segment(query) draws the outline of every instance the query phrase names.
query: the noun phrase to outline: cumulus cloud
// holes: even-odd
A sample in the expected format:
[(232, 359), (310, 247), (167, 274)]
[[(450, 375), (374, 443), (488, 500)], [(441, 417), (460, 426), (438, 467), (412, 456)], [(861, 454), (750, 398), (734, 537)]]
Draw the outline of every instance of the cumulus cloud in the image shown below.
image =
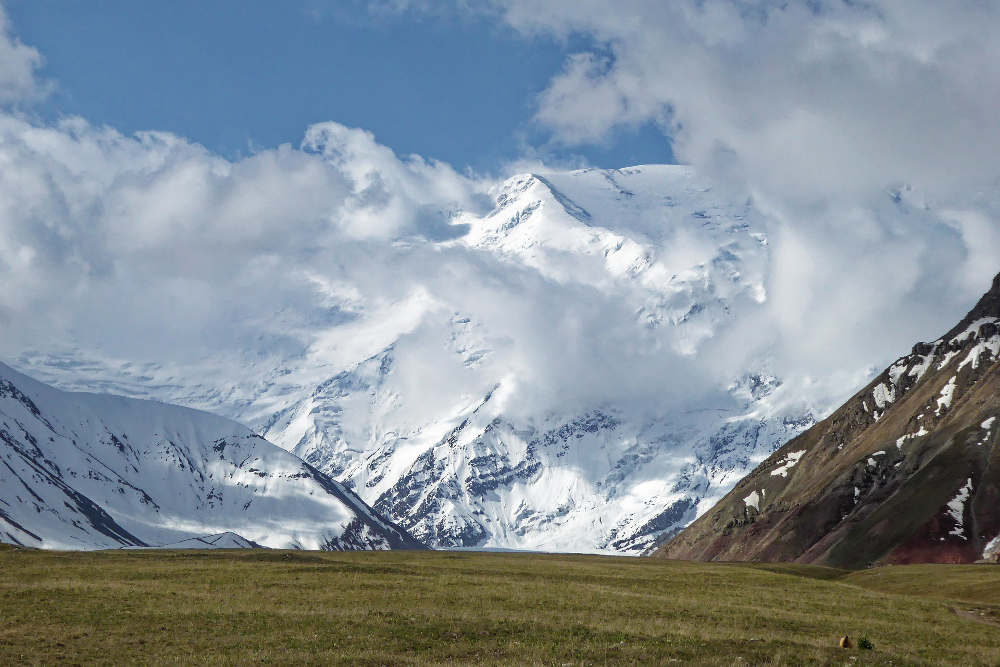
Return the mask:
[(800, 186), (805, 205), (818, 194), (869, 189), (896, 179), (945, 186), (994, 177), (999, 129), (990, 121), (1000, 94), (1000, 85), (990, 73), (997, 56), (1000, 10), (994, 4), (971, 0), (945, 6), (931, 2), (779, 2), (719, 0), (640, 1), (623, 6), (603, 0), (525, 2), (521, 0), (498, 0), (509, 23), (525, 31), (549, 31), (561, 36), (583, 31), (608, 48), (609, 56), (587, 53), (573, 56), (540, 99), (539, 118), (568, 142), (590, 141), (620, 124), (654, 120), (670, 124), (679, 151), (688, 160), (704, 166), (737, 158), (747, 168), (765, 168), (764, 176), (785, 186)]
[(450, 220), (459, 210), (473, 212), (489, 206), (488, 199), (472, 187), (470, 179), (455, 172), (449, 165), (436, 161), (427, 161), (416, 154), (400, 161), (390, 148), (378, 144), (371, 133), (347, 128), (330, 121), (309, 127), (302, 149), (320, 155), (330, 164), (344, 172), (354, 185), (351, 200), (339, 216), (346, 226), (345, 230), (356, 238), (412, 232), (436, 241), (463, 235), (465, 227), (451, 225)]
[(5, 287), (0, 297), (0, 316), (9, 328), (6, 342), (11, 345), (16, 331), (24, 341), (66, 322), (94, 321), (90, 336), (101, 336), (100, 321), (117, 321), (123, 331), (138, 325), (170, 332), (189, 318), (205, 320), (249, 306), (244, 290), (253, 288), (253, 300), (281, 302), (288, 297), (269, 271), (308, 284), (302, 272), (350, 243), (369, 240), (368, 246), (397, 239), (442, 234), (452, 225), (440, 218), (451, 208), (473, 209), (477, 185), (444, 165), (413, 159), (402, 161), (363, 132), (331, 124), (313, 127), (302, 150), (285, 145), (232, 163), (174, 135), (151, 133), (128, 137), (74, 118), (49, 127), (7, 114), (0, 122), (0, 265)]

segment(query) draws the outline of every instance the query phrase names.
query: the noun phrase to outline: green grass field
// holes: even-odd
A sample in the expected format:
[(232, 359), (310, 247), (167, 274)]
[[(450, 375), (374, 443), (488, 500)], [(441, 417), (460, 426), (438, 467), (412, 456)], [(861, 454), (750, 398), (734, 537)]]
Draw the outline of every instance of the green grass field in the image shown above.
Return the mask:
[[(1000, 665), (1000, 628), (988, 622), (1000, 612), (1000, 568), (989, 566), (929, 566), (888, 568), (854, 573), (813, 567), (698, 564), (646, 559), (553, 555), (439, 552), (348, 553), (256, 552), (137, 552), (61, 553), (9, 550), (0, 552), (0, 664), (5, 665), (499, 665), (938, 665), (955, 666)], [(874, 651), (840, 650), (836, 641), (843, 634), (870, 638)]]

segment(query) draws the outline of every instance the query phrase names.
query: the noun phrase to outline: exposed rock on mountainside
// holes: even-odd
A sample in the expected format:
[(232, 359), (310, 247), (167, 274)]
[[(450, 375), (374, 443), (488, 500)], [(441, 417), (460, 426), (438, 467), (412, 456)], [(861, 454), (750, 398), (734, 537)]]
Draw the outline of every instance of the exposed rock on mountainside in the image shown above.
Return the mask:
[(315, 549), (375, 549), (423, 547), (403, 530), (373, 512), (363, 501), (336, 481), (234, 422), (196, 410), (109, 395), (67, 393), (39, 383), (0, 364), (0, 541), (34, 547), (76, 549), (173, 544), (173, 548), (191, 547), (194, 541), (234, 547), (262, 546)]
[[(229, 531), (220, 534), (191, 538), (174, 543), (161, 545), (153, 548), (170, 549), (259, 549), (264, 548), (260, 544), (247, 540), (241, 536)], [(125, 549), (141, 549), (146, 547), (121, 547)]]
[(902, 564), (924, 562), (968, 563), (983, 559), (995, 561), (1000, 550), (1000, 448), (996, 447), (1000, 406), (1000, 279), (998, 275), (989, 291), (959, 324), (936, 342), (918, 344), (828, 418), (785, 445), (754, 470), (712, 509), (653, 554), (679, 559), (789, 561), (858, 568), (873, 563)]

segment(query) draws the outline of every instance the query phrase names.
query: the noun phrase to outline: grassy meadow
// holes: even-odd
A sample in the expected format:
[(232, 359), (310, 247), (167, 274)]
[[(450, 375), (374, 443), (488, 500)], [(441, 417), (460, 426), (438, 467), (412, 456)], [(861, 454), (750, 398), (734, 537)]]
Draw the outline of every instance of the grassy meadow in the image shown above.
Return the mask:
[[(1000, 568), (989, 566), (915, 566), (853, 572), (801, 566), (724, 565), (613, 557), (459, 552), (319, 553), (258, 551), (65, 553), (9, 549), (0, 554), (0, 665), (210, 665), (214, 666), (283, 665), (419, 666), (426, 665), (782, 665), (938, 665), (957, 666), (1000, 665), (1000, 627), (989, 623), (1000, 616)], [(843, 651), (836, 643), (841, 634), (869, 637), (876, 649)]]

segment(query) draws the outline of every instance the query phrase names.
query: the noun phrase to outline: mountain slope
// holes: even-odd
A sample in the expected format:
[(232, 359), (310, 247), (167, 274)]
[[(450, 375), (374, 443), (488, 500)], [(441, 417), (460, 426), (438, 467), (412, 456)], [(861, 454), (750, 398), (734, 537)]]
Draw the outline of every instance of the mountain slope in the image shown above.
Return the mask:
[(818, 409), (799, 399), (763, 361), (747, 365), (724, 339), (741, 318), (752, 318), (767, 301), (768, 219), (748, 201), (729, 201), (685, 166), (650, 165), (628, 169), (525, 174), (500, 182), (488, 193), (493, 208), (448, 212), (446, 240), (399, 239), (398, 262), (433, 261), (400, 275), (420, 277), (383, 298), (381, 286), (372, 297), (364, 282), (393, 282), (392, 267), (376, 267), (362, 275), (304, 276), (315, 293), (281, 308), (245, 354), (228, 366), (220, 353), (183, 367), (107, 358), (92, 350), (24, 355), (18, 364), (64, 388), (88, 387), (198, 407), (235, 419), (352, 489), (369, 505), (431, 545), (641, 553), (663, 535), (678, 531), (780, 445), (812, 424)]
[(792, 561), (858, 568), (872, 563), (965, 562), (996, 558), (1000, 543), (1000, 448), (996, 447), (1000, 401), (1000, 279), (997, 275), (990, 290), (961, 322), (938, 341), (917, 344), (909, 355), (902, 357), (828, 418), (781, 448), (745, 478), (717, 505), (655, 553), (659, 556), (682, 559)]
[(0, 365), (0, 541), (37, 547), (73, 549), (163, 545), (215, 533), (238, 533), (244, 542), (274, 547), (318, 549), (415, 548), (422, 546), (396, 526), (374, 514), (362, 501), (340, 484), (236, 423), (202, 412), (159, 403), (104, 395), (61, 392)]

